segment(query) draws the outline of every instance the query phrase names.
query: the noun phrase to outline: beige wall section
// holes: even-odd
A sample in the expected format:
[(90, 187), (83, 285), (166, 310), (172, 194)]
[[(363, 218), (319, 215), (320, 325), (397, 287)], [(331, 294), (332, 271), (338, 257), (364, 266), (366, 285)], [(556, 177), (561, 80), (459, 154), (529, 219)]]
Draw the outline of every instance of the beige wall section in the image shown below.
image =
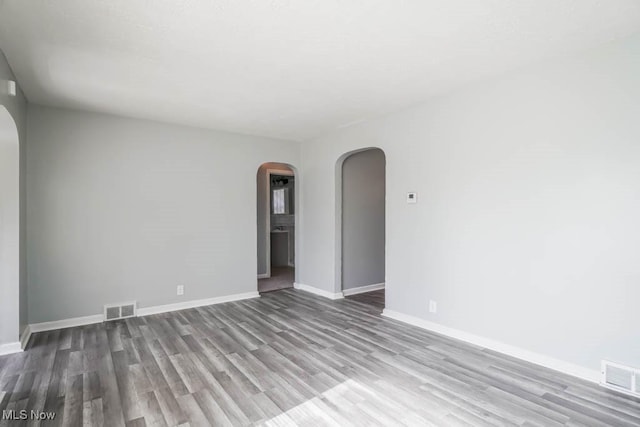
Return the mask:
[[(256, 172), (262, 163), (275, 159), (294, 165), (299, 162), (299, 144), (290, 142), (121, 118), (107, 115), (72, 111), (31, 105), (29, 110), (28, 179), (28, 204), (29, 314), (32, 323), (101, 313), (103, 303), (137, 300), (142, 307), (256, 291)], [(185, 296), (176, 296), (176, 285), (185, 285)]]
[(27, 102), (18, 84), (16, 96), (9, 96), (6, 86), (6, 80), (16, 80), (2, 52), (0, 50), (0, 106), (5, 108), (0, 131), (2, 135), (1, 169), (3, 218), (2, 239), (4, 248), (0, 268), (2, 272), (0, 307), (0, 345), (17, 342), (20, 333), (27, 324), (27, 294), (25, 244), (26, 231), (25, 224), (25, 158)]
[(289, 165), (275, 162), (269, 162), (260, 166), (257, 173), (257, 218), (258, 254), (257, 275), (262, 276), (267, 275), (269, 271), (267, 259), (268, 253), (269, 239), (267, 233), (267, 229), (269, 222), (268, 216), (270, 212), (269, 199), (269, 184), (267, 174), (269, 170), (276, 171), (283, 171), (286, 173), (293, 173), (294, 171)]
[[(335, 275), (335, 163), (345, 153), (365, 147), (382, 147), (387, 159), (387, 224), (386, 308), (595, 370), (603, 358), (637, 366), (640, 359), (640, 309), (640, 152), (640, 36), (623, 41), (559, 60), (533, 66), (499, 78), (473, 85), (415, 108), (347, 128), (302, 145), (304, 209), (304, 248), (298, 259), (303, 268), (299, 282), (331, 292), (340, 292)], [(406, 193), (417, 191), (418, 204), (406, 204)], [(438, 301), (438, 313), (428, 313), (428, 299)]]

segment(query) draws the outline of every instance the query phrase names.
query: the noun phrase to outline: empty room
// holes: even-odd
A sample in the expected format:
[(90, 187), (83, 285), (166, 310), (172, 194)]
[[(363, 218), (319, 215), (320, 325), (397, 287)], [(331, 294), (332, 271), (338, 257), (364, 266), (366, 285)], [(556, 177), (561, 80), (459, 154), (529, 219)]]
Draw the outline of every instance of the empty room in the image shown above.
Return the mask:
[(0, 0), (0, 426), (623, 426), (640, 426), (640, 2), (636, 0), (414, 0), (292, 1)]

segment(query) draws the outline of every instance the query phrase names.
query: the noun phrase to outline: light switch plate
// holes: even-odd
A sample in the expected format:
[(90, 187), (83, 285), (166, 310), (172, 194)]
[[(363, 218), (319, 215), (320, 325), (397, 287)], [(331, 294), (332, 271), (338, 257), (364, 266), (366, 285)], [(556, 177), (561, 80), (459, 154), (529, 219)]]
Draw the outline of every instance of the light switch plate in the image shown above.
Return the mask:
[(408, 192), (407, 195), (407, 203), (409, 204), (413, 204), (417, 203), (417, 193), (415, 192)]

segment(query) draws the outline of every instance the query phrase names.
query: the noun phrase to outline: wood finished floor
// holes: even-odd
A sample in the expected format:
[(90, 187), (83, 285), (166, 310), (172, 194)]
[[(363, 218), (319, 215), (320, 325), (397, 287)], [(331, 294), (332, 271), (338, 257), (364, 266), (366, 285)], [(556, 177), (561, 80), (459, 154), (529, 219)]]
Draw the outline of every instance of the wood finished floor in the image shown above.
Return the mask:
[(381, 313), (384, 308), (385, 304), (385, 289), (358, 294), (357, 294), (346, 297), (349, 300), (367, 304), (378, 309)]
[[(626, 397), (580, 380), (415, 328), (380, 316), (381, 305), (366, 303), (367, 295), (332, 302), (294, 289), (264, 294), (261, 298), (126, 320), (35, 334), (26, 352), (0, 357), (0, 410), (34, 409), (57, 412), (55, 420), (46, 425), (254, 425), (424, 425), (447, 426), (519, 425), (528, 426), (625, 426), (640, 425), (640, 400)], [(5, 420), (0, 425), (14, 425)]]
[(258, 292), (261, 293), (275, 291), (288, 288), (293, 288), (295, 273), (295, 269), (292, 267), (279, 267), (271, 266), (271, 276), (268, 278), (258, 280)]

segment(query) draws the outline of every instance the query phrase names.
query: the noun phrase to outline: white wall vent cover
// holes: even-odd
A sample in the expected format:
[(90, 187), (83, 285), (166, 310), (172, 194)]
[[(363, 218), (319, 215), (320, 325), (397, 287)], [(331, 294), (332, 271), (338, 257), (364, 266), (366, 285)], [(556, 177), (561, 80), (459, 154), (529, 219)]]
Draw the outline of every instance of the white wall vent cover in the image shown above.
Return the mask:
[(627, 366), (604, 360), (601, 362), (601, 384), (606, 387), (628, 394), (636, 396), (640, 396), (640, 369)]
[(136, 301), (132, 302), (104, 305), (104, 320), (109, 321), (127, 318), (136, 316), (137, 306)]

